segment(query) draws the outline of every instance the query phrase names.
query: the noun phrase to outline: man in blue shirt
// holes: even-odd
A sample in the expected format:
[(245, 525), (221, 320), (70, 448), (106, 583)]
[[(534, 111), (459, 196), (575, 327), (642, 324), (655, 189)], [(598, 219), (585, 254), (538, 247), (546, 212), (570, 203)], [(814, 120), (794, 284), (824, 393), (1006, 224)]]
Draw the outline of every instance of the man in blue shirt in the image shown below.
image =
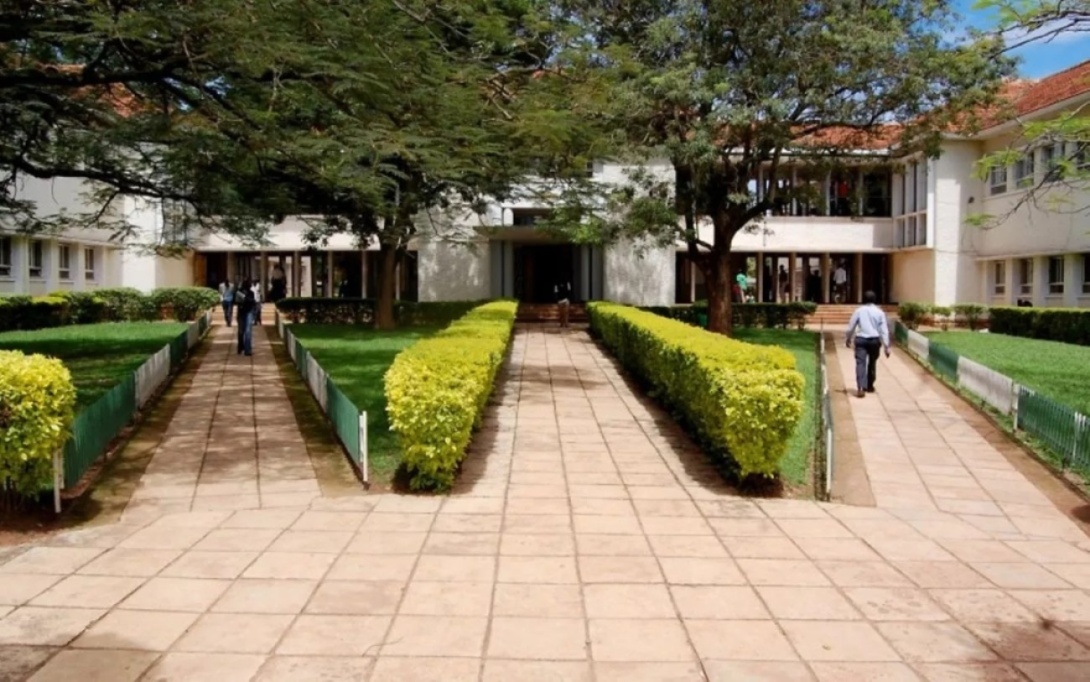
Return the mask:
[(866, 291), (863, 298), (864, 305), (856, 309), (852, 316), (847, 331), (846, 345), (852, 349), (854, 337), (854, 346), (856, 365), (857, 397), (863, 398), (868, 392), (874, 392), (876, 366), (881, 349), (884, 348), (886, 357), (890, 356), (890, 339), (888, 322), (885, 314), (876, 304), (877, 297), (873, 291)]

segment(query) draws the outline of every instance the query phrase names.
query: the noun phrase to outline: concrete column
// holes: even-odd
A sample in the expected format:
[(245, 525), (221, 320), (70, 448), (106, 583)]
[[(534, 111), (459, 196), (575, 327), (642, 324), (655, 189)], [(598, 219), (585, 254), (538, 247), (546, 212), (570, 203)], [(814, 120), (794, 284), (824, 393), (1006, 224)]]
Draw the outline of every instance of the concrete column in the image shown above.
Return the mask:
[(857, 252), (854, 256), (854, 266), (852, 276), (852, 289), (854, 293), (854, 302), (859, 303), (862, 301), (863, 293), (863, 253)]
[(402, 268), (400, 263), (395, 266), (395, 300), (400, 302), (402, 293), (402, 285), (401, 276)]
[(797, 252), (791, 252), (789, 256), (788, 274), (789, 292), (784, 302), (793, 302), (796, 298), (796, 286), (797, 264)]
[[(797, 177), (797, 167), (792, 165), (791, 174), (791, 188), (793, 192), (797, 185), (798, 178)], [(793, 198), (791, 202), (790, 211), (790, 215), (794, 216), (798, 215), (798, 199)]]
[(831, 190), (832, 186), (831, 181), (831, 171), (827, 171), (822, 180), (822, 188), (823, 202), (825, 205), (826, 211), (825, 216), (832, 216), (832, 211)]
[(29, 292), (29, 281), (28, 264), (29, 258), (27, 238), (11, 236), (11, 272), (14, 282), (14, 293), (19, 294), (25, 294)]
[(327, 250), (326, 256), (327, 260), (326, 267), (326, 274), (325, 295), (328, 299), (334, 297), (334, 250)]
[(696, 298), (696, 277), (698, 269), (697, 264), (689, 260), (686, 260), (686, 265), (689, 269), (690, 273), (689, 282), (690, 280), (690, 302), (695, 304)]
[(259, 251), (259, 270), (261, 298), (262, 301), (267, 300), (269, 288), (268, 267), (268, 259), (266, 251)]
[(865, 175), (864, 169), (861, 167), (857, 169), (858, 176), (857, 177), (857, 215), (860, 216), (864, 215), (865, 189), (864, 183)]
[(43, 240), (43, 275), (46, 285), (46, 293), (51, 293), (55, 291), (59, 288), (59, 245), (57, 241), (53, 239)]
[(73, 244), (71, 247), (71, 257), (70, 264), (74, 290), (78, 291), (82, 291), (86, 290), (85, 264), (85, 250), (82, 244)]
[(1008, 305), (1013, 305), (1019, 296), (1019, 292), (1017, 288), (1017, 280), (1015, 272), (1016, 261), (1008, 258), (1005, 262), (1005, 303)]
[(1064, 278), (1064, 292), (1063, 303), (1064, 307), (1078, 307), (1079, 299), (1082, 292), (1083, 272), (1082, 273), (1083, 263), (1082, 254), (1066, 254), (1064, 257), (1065, 261)]
[(368, 281), (367, 258), (368, 253), (366, 249), (361, 249), (361, 296), (366, 299), (368, 295)]
[(1042, 307), (1046, 304), (1048, 293), (1048, 257), (1042, 256), (1033, 257), (1033, 288), (1031, 300), (1035, 307)]
[(237, 286), (239, 283), (237, 280), (237, 261), (235, 252), (229, 250), (226, 254), (226, 268), (227, 270), (226, 275), (228, 280)]
[(302, 271), (301, 258), (301, 251), (294, 251), (292, 255), (291, 293), (293, 297), (300, 297), (302, 289), (300, 280)]
[(764, 302), (764, 288), (765, 284), (764, 267), (764, 260), (765, 256), (763, 252), (758, 251), (756, 255), (756, 300), (759, 304)]
[(827, 252), (821, 255), (821, 269), (822, 291), (820, 298), (821, 303), (826, 303), (830, 301), (831, 281), (831, 254)]

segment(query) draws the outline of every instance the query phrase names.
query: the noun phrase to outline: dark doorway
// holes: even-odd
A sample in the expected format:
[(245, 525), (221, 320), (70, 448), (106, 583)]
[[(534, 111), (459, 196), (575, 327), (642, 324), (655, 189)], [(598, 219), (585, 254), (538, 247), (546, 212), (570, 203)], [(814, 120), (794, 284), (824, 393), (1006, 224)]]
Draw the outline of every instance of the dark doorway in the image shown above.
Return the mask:
[(205, 286), (213, 288), (218, 288), (221, 283), (225, 282), (228, 274), (227, 269), (227, 253), (207, 253), (203, 254), (206, 263), (205, 276)]
[(880, 303), (889, 303), (889, 256), (885, 254), (863, 254), (863, 278), (862, 282), (864, 291), (874, 291)]
[(519, 301), (527, 303), (555, 303), (555, 287), (562, 282), (571, 284), (574, 291), (578, 291), (575, 275), (575, 248), (569, 244), (560, 245), (514, 245), (514, 281), (515, 296)]
[(334, 252), (333, 268), (334, 272), (333, 292), (335, 296), (340, 297), (360, 298), (363, 294), (362, 267), (363, 252), (359, 251)]

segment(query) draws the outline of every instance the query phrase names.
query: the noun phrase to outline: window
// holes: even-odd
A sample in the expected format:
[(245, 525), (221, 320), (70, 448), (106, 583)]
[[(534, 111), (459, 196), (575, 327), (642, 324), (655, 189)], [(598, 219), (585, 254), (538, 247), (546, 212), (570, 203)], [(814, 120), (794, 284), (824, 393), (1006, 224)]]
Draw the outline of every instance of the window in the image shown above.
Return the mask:
[(1082, 273), (1082, 294), (1090, 294), (1090, 254), (1083, 254), (1082, 261), (1083, 270)]
[(1019, 279), (1020, 293), (1024, 295), (1031, 295), (1033, 292), (1033, 280), (1034, 264), (1032, 258), (1019, 259)]
[(71, 270), (70, 266), (71, 260), (71, 247), (67, 245), (59, 245), (58, 256), (58, 262), (59, 278), (62, 280), (71, 280)]
[(1078, 141), (1070, 143), (1070, 147), (1072, 148), (1071, 157), (1077, 169), (1082, 170), (1090, 169), (1090, 141)]
[(0, 277), (10, 277), (12, 265), (12, 241), (10, 237), (0, 237)]
[(96, 252), (94, 248), (84, 248), (84, 259), (85, 281), (95, 281), (96, 267), (95, 256)]
[(1062, 172), (1059, 168), (1059, 163), (1062, 158), (1062, 144), (1051, 144), (1041, 148), (1041, 162), (1045, 174), (1044, 181), (1053, 181), (1059, 179)]
[(1004, 166), (993, 166), (989, 172), (989, 194), (994, 195), (1001, 194), (1007, 191), (1007, 168)]
[(1034, 157), (1032, 151), (1014, 163), (1014, 175), (1015, 183), (1018, 188), (1025, 188), (1033, 185), (1034, 181)]
[(1006, 261), (997, 261), (992, 264), (993, 274), (993, 290), (996, 295), (1002, 295), (1006, 293)]
[(42, 240), (34, 240), (30, 242), (28, 265), (29, 276), (33, 278), (43, 278), (44, 247)]
[(1065, 265), (1063, 256), (1056, 256), (1048, 258), (1049, 294), (1064, 294), (1064, 271)]

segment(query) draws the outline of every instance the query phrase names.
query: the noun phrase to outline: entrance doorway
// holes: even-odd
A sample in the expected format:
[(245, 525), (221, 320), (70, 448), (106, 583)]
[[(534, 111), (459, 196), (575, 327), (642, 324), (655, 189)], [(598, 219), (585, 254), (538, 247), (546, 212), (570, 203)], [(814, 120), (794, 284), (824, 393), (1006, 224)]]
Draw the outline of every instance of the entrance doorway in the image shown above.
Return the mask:
[(519, 302), (532, 303), (556, 303), (554, 289), (561, 282), (570, 284), (574, 293), (579, 291), (575, 276), (576, 249), (572, 244), (528, 245), (515, 244), (514, 249), (514, 293)]

